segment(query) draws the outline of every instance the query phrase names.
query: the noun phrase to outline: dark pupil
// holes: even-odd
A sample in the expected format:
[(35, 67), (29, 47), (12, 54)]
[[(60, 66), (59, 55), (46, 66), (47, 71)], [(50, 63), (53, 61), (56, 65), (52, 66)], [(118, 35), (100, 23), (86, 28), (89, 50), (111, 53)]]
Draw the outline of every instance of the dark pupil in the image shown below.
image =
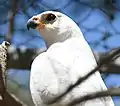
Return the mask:
[(51, 21), (55, 19), (56, 17), (56, 16), (52, 14), (48, 14), (46, 18), (46, 21)]

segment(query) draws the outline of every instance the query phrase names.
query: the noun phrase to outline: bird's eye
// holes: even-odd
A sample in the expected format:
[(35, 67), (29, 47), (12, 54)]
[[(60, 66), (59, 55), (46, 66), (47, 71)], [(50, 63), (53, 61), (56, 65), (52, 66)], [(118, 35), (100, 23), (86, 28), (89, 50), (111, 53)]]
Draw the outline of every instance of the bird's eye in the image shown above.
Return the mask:
[(39, 19), (36, 17), (34, 17), (33, 20), (37, 21)]
[(50, 13), (49, 15), (48, 13), (45, 19), (47, 21), (51, 21), (55, 20), (56, 16), (54, 14)]

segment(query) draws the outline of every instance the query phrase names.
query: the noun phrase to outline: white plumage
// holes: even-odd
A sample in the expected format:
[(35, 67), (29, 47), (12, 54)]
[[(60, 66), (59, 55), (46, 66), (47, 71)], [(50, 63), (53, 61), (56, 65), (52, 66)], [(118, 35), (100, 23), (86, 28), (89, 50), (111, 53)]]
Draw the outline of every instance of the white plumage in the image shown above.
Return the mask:
[[(31, 67), (30, 86), (31, 94), (34, 102), (36, 106), (48, 106), (46, 103), (51, 100), (52, 100), (66, 90), (69, 85), (75, 83), (79, 77), (81, 77), (85, 75), (93, 69), (97, 65), (93, 54), (89, 46), (83, 36), (82, 33), (76, 23), (71, 19), (67, 16), (61, 13), (57, 12), (50, 11), (46, 11), (46, 12), (39, 14), (41, 15), (33, 16), (28, 22), (28, 28), (29, 26), (33, 28), (31, 24), (30, 23), (34, 22), (35, 25), (36, 23), (36, 28), (40, 33), (43, 38), (44, 39), (47, 46), (47, 51), (43, 53), (38, 55), (34, 60)], [(66, 105), (66, 104), (78, 97), (97, 91), (102, 91), (106, 89), (107, 89), (101, 77), (99, 72), (97, 72), (89, 78), (83, 83), (78, 86), (74, 89), (68, 94), (64, 97), (63, 96), (62, 100), (55, 104), (49, 106), (67, 106)], [(93, 100), (87, 101), (76, 106), (114, 106), (113, 102), (110, 96), (105, 98), (101, 98)], [(55, 15), (55, 20), (54, 18), (50, 18), (50, 14)]]

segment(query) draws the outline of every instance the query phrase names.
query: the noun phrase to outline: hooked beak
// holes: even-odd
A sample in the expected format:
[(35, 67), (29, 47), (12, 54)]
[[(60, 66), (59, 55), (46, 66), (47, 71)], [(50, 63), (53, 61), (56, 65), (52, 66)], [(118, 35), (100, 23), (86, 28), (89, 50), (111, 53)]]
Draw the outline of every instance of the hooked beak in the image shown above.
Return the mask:
[(34, 20), (30, 19), (29, 21), (28, 19), (27, 26), (28, 31), (30, 28), (33, 29), (43, 29), (45, 26), (46, 25), (42, 22), (37, 22)]
[(27, 28), (29, 31), (30, 27), (32, 29), (36, 29), (36, 27), (40, 24), (35, 23), (35, 21), (33, 20), (28, 20), (27, 24)]

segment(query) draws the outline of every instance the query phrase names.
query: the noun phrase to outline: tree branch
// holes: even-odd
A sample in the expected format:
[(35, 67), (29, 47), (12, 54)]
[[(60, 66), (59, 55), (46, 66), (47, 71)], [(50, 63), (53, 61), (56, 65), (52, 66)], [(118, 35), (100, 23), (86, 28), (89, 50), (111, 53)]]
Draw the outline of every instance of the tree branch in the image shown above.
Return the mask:
[[(41, 52), (44, 50), (36, 49), (26, 49), (26, 51), (24, 52), (21, 51), (20, 48), (14, 48), (16, 49), (16, 53), (14, 52), (11, 53), (8, 48), (8, 59), (7, 64), (8, 62), (7, 69), (15, 68), (13, 69), (21, 69), (30, 70), (31, 64), (33, 60), (35, 57), (36, 56), (41, 53), (36, 51), (41, 51)], [(112, 62), (108, 64), (101, 67), (100, 69), (101, 73), (108, 73), (106, 74), (111, 73), (116, 74), (120, 74), (120, 63), (116, 64), (116, 61), (112, 61)], [(102, 61), (102, 57), (103, 58), (110, 54), (111, 53), (104, 53), (106, 54), (102, 53), (95, 53), (95, 57), (97, 57), (97, 61)], [(16, 55), (17, 53), (18, 57), (17, 60), (16, 58), (15, 60), (14, 55)], [(120, 58), (117, 58), (119, 62)], [(111, 52), (110, 50), (109, 52)]]
[(86, 95), (76, 99), (70, 102), (68, 105), (69, 106), (75, 105), (81, 103), (85, 101), (94, 99), (102, 97), (111, 96), (120, 96), (120, 88), (110, 88), (107, 90), (96, 92), (92, 92), (94, 93), (88, 94)]
[(108, 64), (108, 63), (112, 61), (110, 60), (113, 60), (116, 56), (117, 55), (120, 53), (120, 49), (118, 49), (114, 51), (100, 61), (102, 62), (100, 63), (95, 67), (97, 68), (95, 68), (86, 75), (83, 77), (78, 79), (76, 83), (72, 85), (69, 86), (65, 92), (64, 92), (53, 100), (49, 102), (48, 103), (48, 104), (52, 104), (58, 101), (67, 94), (73, 89), (80, 84), (86, 80), (92, 75), (96, 72), (104, 65)]
[(12, 35), (14, 26), (14, 17), (16, 13), (17, 9), (17, 0), (12, 0), (11, 3), (11, 9), (8, 13), (8, 22), (9, 20), (8, 24), (9, 22), (8, 27), (8, 34), (7, 34), (5, 39), (6, 41), (11, 42)]

